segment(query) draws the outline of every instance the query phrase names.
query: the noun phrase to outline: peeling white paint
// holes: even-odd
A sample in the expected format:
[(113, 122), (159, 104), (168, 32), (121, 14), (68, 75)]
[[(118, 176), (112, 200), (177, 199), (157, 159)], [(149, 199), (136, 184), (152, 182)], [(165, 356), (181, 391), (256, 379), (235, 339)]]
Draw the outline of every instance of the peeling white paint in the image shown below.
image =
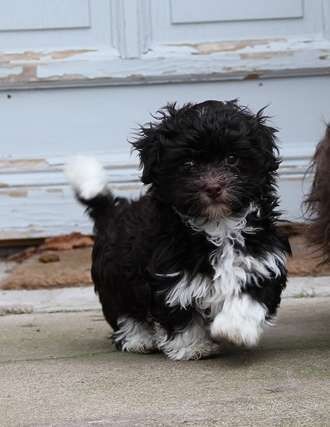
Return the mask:
[(22, 71), (22, 67), (16, 66), (8, 68), (0, 67), (0, 78), (8, 78), (8, 79), (13, 76), (18, 76)]
[[(1, 69), (0, 88), (61, 87), (76, 85), (111, 85), (149, 84), (188, 81), (245, 79), (252, 75), (256, 78), (268, 78), (311, 74), (322, 75), (330, 72), (330, 41), (323, 39), (283, 39), (249, 40), (234, 42), (158, 45), (139, 58), (127, 60), (119, 58), (113, 49), (69, 49), (61, 51), (12, 52), (0, 54)], [(1, 62), (1, 56), (7, 60)]]

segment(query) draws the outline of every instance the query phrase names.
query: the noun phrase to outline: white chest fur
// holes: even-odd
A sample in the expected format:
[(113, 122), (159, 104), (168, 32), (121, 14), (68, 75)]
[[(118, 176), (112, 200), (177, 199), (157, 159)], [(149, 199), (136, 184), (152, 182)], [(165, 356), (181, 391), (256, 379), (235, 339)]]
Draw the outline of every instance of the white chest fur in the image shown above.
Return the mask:
[(245, 217), (251, 212), (252, 207), (240, 218), (229, 218), (219, 223), (201, 223), (197, 220), (189, 220), (189, 225), (195, 230), (204, 231), (208, 239), (217, 247), (210, 255), (209, 260), (214, 269), (214, 274), (212, 278), (206, 276), (198, 275), (190, 282), (186, 274), (168, 295), (167, 302), (169, 306), (181, 305), (184, 309), (193, 303), (202, 312), (208, 311), (208, 316), (211, 320), (220, 312), (225, 301), (239, 296), (248, 282), (258, 286), (260, 280), (280, 275), (280, 266), (285, 263), (285, 255), (277, 252), (266, 252), (257, 258), (243, 253), (242, 249), (236, 248), (244, 248), (245, 244), (243, 233), (254, 233), (258, 230), (247, 226)]

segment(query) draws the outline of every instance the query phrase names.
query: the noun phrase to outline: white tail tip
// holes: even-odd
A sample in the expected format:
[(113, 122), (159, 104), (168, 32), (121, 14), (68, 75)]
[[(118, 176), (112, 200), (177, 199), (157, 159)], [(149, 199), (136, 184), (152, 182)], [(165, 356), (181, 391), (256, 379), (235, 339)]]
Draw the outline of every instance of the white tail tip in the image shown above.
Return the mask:
[(65, 174), (79, 197), (86, 200), (91, 199), (105, 192), (107, 183), (105, 171), (100, 163), (95, 158), (91, 157), (78, 155), (71, 159), (66, 165), (64, 170)]

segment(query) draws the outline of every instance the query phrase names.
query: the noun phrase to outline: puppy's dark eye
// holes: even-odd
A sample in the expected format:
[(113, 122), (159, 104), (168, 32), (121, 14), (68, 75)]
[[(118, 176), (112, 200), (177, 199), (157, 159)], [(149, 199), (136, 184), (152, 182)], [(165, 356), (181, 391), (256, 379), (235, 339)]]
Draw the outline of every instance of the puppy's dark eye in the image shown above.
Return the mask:
[(229, 155), (225, 160), (226, 164), (233, 166), (234, 166), (238, 165), (239, 161), (239, 157), (238, 159), (235, 155)]
[(186, 161), (183, 165), (185, 169), (191, 169), (195, 164), (192, 160), (190, 161)]

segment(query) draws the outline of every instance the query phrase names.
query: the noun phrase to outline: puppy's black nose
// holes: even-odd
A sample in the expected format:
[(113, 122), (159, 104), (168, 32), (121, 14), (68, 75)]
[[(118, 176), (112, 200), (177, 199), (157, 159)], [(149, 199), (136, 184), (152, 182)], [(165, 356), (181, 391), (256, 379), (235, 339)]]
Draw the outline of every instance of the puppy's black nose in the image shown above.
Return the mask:
[(222, 192), (222, 189), (220, 185), (218, 184), (209, 184), (205, 189), (205, 191), (208, 197), (212, 199), (216, 199), (220, 197)]

